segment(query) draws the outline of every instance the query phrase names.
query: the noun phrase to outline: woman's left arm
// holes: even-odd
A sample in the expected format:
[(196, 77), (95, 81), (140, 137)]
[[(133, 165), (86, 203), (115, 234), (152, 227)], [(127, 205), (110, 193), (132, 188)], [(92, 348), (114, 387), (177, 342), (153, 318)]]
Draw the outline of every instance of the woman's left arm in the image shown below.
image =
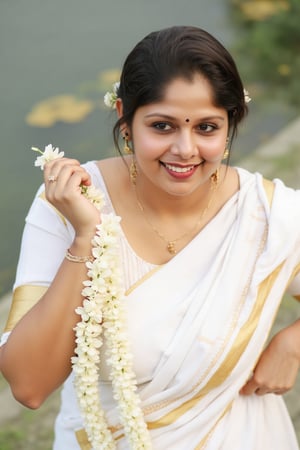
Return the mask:
[(262, 353), (253, 372), (253, 375), (243, 387), (240, 392), (241, 395), (250, 395), (254, 393), (258, 395), (263, 395), (269, 393), (274, 393), (279, 395), (283, 394), (289, 390), (294, 386), (300, 367), (300, 319), (291, 325), (283, 329), (274, 336)]

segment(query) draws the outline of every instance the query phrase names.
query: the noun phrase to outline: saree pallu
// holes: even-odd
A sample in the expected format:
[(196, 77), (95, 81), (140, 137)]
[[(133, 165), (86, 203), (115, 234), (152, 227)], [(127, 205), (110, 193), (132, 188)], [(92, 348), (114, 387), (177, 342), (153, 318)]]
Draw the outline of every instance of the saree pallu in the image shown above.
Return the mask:
[[(240, 171), (241, 187), (239, 194), (233, 197), (191, 243), (168, 263), (155, 269), (128, 290), (126, 304), (130, 339), (143, 410), (150, 433), (154, 450), (178, 449), (183, 450), (295, 450), (299, 448), (291, 422), (282, 398), (274, 395), (242, 397), (238, 392), (250, 376), (264, 347), (283, 295), (294, 274), (298, 271), (299, 253), (300, 195), (277, 182), (271, 211), (264, 189), (262, 178)], [(107, 368), (102, 361), (101, 368), (102, 381), (100, 388), (102, 398), (119, 450), (129, 449), (118, 419), (118, 413), (112, 398)], [(63, 394), (63, 404), (67, 405), (72, 395), (72, 375)], [(82, 449), (90, 449), (83, 430), (78, 429), (77, 436)], [(62, 417), (56, 422), (59, 431)]]

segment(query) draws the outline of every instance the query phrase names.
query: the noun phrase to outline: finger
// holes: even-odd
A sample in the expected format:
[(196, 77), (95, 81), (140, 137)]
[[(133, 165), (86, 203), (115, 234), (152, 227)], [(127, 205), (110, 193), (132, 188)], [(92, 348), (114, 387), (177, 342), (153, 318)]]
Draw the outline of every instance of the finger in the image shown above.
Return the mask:
[(67, 165), (71, 165), (75, 167), (80, 166), (79, 160), (66, 158), (61, 158), (59, 159), (50, 161), (45, 164), (44, 169), (44, 176), (45, 182), (49, 181), (52, 182), (57, 180), (59, 173), (64, 166)]
[(267, 389), (268, 388), (262, 387), (260, 387), (256, 389), (254, 393), (259, 396), (262, 396), (267, 394), (272, 393), (272, 391)]
[(259, 387), (255, 392), (255, 394), (260, 396), (272, 393), (273, 394), (278, 395), (282, 395), (286, 393), (289, 389), (270, 389), (266, 387)]
[(70, 188), (78, 187), (82, 185), (91, 185), (91, 178), (89, 173), (81, 166), (76, 166), (67, 164), (62, 167), (57, 177), (58, 186), (61, 185), (64, 187), (72, 187)]
[(57, 176), (52, 174), (50, 174), (47, 178), (47, 182), (48, 180), (51, 184), (52, 183), (57, 181)]
[(287, 393), (289, 389), (277, 389), (279, 390), (275, 390), (272, 392), (276, 395), (282, 395), (286, 393), (286, 391)]
[(243, 395), (251, 395), (256, 392), (256, 391), (259, 387), (258, 383), (255, 381), (253, 377), (251, 377), (248, 381), (242, 388), (240, 391), (240, 394)]
[(84, 168), (80, 166), (67, 163), (59, 164), (59, 167), (56, 166), (51, 169), (49, 175), (45, 172), (45, 182), (48, 187), (52, 192), (55, 188), (56, 193), (61, 189), (66, 189), (68, 186), (73, 188), (78, 187), (82, 184), (87, 185), (91, 185), (91, 178)]
[(66, 164), (69, 165), (80, 166), (80, 162), (76, 159), (68, 158), (57, 158), (46, 163), (44, 167), (44, 171), (49, 171), (57, 167), (61, 167)]

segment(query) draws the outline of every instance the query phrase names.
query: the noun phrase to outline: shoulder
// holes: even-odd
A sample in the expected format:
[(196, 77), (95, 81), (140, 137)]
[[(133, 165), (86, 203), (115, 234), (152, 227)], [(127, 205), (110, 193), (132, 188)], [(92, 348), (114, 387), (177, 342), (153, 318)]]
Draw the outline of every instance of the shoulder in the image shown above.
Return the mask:
[(81, 165), (90, 175), (92, 179), (93, 184), (98, 187), (104, 184), (106, 185), (111, 184), (114, 180), (119, 179), (127, 175), (128, 175), (128, 170), (129, 165), (125, 158), (119, 157), (114, 157), (101, 160), (88, 161)]
[(300, 190), (287, 186), (280, 178), (269, 179), (265, 178), (260, 172), (248, 172), (247, 170), (240, 168), (236, 168), (239, 175), (240, 183), (240, 196), (246, 201), (256, 196), (258, 204), (263, 206), (269, 218), (282, 223), (285, 222), (289, 225), (292, 221), (297, 222), (299, 228), (300, 220)]
[(300, 191), (292, 188), (285, 185), (283, 181), (278, 178), (269, 179), (264, 177), (261, 173), (257, 172), (250, 172), (244, 168), (236, 167), (240, 182), (240, 188), (242, 188), (246, 191), (252, 190), (257, 191), (261, 199), (268, 200), (268, 204), (271, 204), (273, 200), (273, 197), (289, 198), (292, 200), (296, 200), (300, 196)]
[(273, 203), (275, 208), (281, 209), (281, 216), (286, 213), (291, 219), (300, 220), (300, 190), (292, 188), (287, 186), (279, 179), (273, 179), (274, 187), (274, 198)]
[(257, 187), (260, 198), (265, 207), (265, 210), (267, 214), (270, 228), (276, 230), (276, 234), (281, 236), (285, 239), (295, 239), (298, 243), (300, 239), (300, 190), (285, 185), (285, 183), (280, 179), (276, 178), (272, 180), (265, 179), (261, 175), (256, 177), (257, 183)]
[(129, 171), (130, 161), (125, 157), (116, 157), (114, 158), (109, 158), (96, 162), (97, 169), (101, 174), (108, 188), (119, 188), (122, 186), (127, 185), (129, 180), (129, 175), (128, 177)]
[(128, 168), (130, 164), (126, 158), (118, 157), (107, 158), (102, 160), (94, 161), (88, 161), (82, 165), (91, 175), (100, 173), (103, 177), (107, 177), (109, 174), (123, 172), (125, 168), (128, 172)]
[(253, 173), (247, 172), (242, 169), (242, 176), (245, 181), (243, 191), (244, 204), (250, 205), (249, 211), (255, 212), (263, 211), (266, 219), (267, 227), (267, 253), (274, 255), (275, 260), (281, 257), (287, 258), (292, 257), (299, 258), (300, 242), (300, 190), (295, 189), (285, 185), (281, 179), (277, 178), (270, 180), (265, 178), (259, 173)]
[(109, 174), (112, 172), (116, 173), (117, 172), (121, 172), (121, 173), (125, 170), (127, 171), (130, 164), (130, 160), (129, 162), (127, 157), (113, 157), (111, 158), (107, 158), (96, 162), (96, 165), (103, 175)]
[[(118, 201), (122, 196), (123, 199), (125, 195), (130, 195), (131, 189), (130, 179), (129, 175), (130, 159), (127, 157), (117, 157), (113, 158), (108, 158), (103, 160), (97, 161), (93, 163), (93, 170), (95, 174), (91, 174), (93, 182), (99, 187), (104, 186), (108, 193), (111, 200), (116, 208)], [(86, 169), (90, 172), (89, 168)], [(93, 175), (97, 178), (94, 179)]]

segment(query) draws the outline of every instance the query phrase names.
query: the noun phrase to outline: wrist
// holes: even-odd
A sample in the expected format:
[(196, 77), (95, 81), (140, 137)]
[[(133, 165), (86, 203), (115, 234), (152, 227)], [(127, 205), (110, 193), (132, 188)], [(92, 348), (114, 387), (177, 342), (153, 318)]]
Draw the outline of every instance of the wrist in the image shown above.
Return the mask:
[(91, 262), (94, 260), (93, 256), (81, 256), (73, 255), (68, 249), (65, 256), (65, 257), (68, 261), (78, 263), (84, 263)]
[(83, 237), (79, 236), (75, 236), (75, 237), (71, 245), (68, 250), (73, 256), (86, 256), (88, 257), (92, 255), (92, 240), (94, 236), (94, 235), (91, 234), (90, 236), (85, 236)]

